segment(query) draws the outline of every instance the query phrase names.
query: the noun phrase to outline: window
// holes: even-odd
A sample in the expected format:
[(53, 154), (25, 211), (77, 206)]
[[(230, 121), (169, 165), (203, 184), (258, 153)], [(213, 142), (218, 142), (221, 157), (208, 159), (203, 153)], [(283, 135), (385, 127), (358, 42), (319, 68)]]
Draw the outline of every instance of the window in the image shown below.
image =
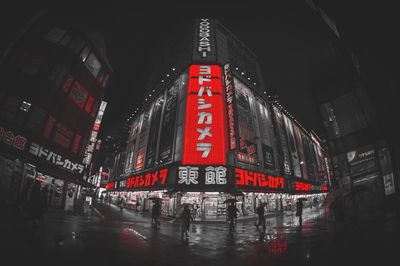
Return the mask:
[(91, 96), (89, 96), (88, 100), (85, 107), (85, 111), (90, 114), (93, 106), (94, 100), (95, 99)]
[(54, 43), (58, 43), (62, 38), (66, 32), (65, 30), (57, 27), (53, 27), (46, 35), (45, 38), (46, 40)]
[(59, 86), (64, 78), (66, 74), (66, 68), (63, 66), (59, 64), (56, 64), (53, 68), (50, 73), (49, 78), (51, 80), (55, 83), (56, 86)]
[(82, 138), (82, 136), (78, 134), (75, 134), (75, 135), (72, 146), (71, 151), (72, 153), (77, 154), (79, 150), (80, 143)]
[(81, 51), (80, 58), (81, 58), (84, 63), (87, 58), (90, 52), (90, 49), (87, 47), (86, 46), (82, 52)]
[(109, 76), (104, 70), (104, 68), (102, 68), (99, 73), (97, 77), (97, 80), (102, 87), (106, 87)]
[(68, 94), (68, 98), (74, 102), (78, 107), (82, 109), (85, 105), (87, 97), (88, 97), (88, 93), (81, 83), (80, 83), (77, 81), (75, 81), (71, 87), (71, 88)]
[(101, 64), (98, 60), (96, 56), (95, 56), (93, 52), (89, 55), (89, 56), (85, 62), (85, 65), (94, 77), (98, 77), (97, 76), (100, 70), (101, 66)]
[(46, 123), (45, 127), (43, 131), (43, 137), (48, 138), (50, 138), (51, 133), (54, 126), (56, 120), (53, 116), (49, 116)]
[(57, 122), (56, 129), (53, 140), (56, 143), (63, 147), (63, 148), (68, 149), (71, 142), (73, 136), (73, 132), (66, 127), (62, 124)]
[(73, 76), (69, 74), (64, 82), (62, 86), (62, 90), (66, 93), (68, 93), (70, 87), (71, 87), (73, 80), (74, 82), (74, 78)]

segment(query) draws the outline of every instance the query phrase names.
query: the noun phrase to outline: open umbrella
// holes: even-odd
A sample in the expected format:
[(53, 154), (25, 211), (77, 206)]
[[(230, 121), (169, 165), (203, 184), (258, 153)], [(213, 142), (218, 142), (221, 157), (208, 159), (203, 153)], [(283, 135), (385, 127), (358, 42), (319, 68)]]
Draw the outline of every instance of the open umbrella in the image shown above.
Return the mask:
[(226, 203), (237, 202), (237, 200), (232, 198), (231, 199), (227, 199), (222, 203)]
[(149, 197), (149, 199), (154, 201), (161, 200), (161, 198), (157, 197)]
[(340, 188), (340, 189), (335, 190), (328, 193), (322, 204), (322, 206), (327, 207), (329, 206), (337, 199), (344, 196), (345, 194), (349, 192), (349, 190), (344, 188)]

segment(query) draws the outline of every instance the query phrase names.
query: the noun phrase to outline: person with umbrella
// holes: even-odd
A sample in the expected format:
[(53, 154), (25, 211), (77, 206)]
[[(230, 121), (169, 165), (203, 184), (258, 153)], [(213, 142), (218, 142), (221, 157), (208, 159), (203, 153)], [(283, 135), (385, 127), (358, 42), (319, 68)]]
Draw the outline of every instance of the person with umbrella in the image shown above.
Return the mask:
[(237, 213), (239, 213), (239, 211), (235, 205), (236, 200), (233, 199), (229, 201), (227, 200), (224, 202), (230, 202), (230, 204), (227, 209), (228, 219), (230, 223), (229, 224), (229, 230), (232, 231), (233, 231), (235, 226), (235, 222), (237, 218)]
[(303, 201), (307, 199), (305, 198), (299, 198), (296, 203), (296, 216), (300, 217), (299, 218), (299, 225), (301, 228), (302, 224), (302, 217), (303, 205), (304, 207)]
[(182, 220), (181, 229), (181, 237), (183, 241), (184, 236), (184, 234), (187, 239), (188, 237), (188, 232), (190, 228), (190, 223), (193, 222), (193, 218), (188, 204), (185, 204), (181, 215)]
[(256, 210), (258, 217), (258, 223), (256, 225), (258, 231), (259, 226), (262, 225), (264, 231), (266, 228), (266, 223), (264, 214), (265, 212), (265, 208), (266, 204), (265, 203), (261, 203), (257, 208)]
[(154, 199), (155, 202), (154, 203), (152, 207), (151, 214), (151, 222), (154, 226), (155, 229), (157, 229), (160, 224), (159, 220), (158, 220), (160, 216), (161, 212), (161, 205), (159, 199)]

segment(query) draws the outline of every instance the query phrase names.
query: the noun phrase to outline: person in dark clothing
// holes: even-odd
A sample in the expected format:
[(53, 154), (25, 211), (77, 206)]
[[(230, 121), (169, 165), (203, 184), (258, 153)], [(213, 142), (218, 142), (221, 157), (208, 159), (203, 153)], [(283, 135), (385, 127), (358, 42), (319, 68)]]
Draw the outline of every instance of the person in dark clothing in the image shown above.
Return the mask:
[(183, 240), (185, 234), (186, 238), (188, 238), (188, 232), (190, 228), (190, 224), (193, 220), (193, 218), (191, 214), (191, 212), (188, 205), (185, 205), (181, 215), (182, 219), (181, 229), (181, 237)]
[(160, 224), (160, 222), (158, 220), (160, 216), (161, 212), (161, 205), (159, 201), (160, 200), (156, 200), (153, 206), (151, 211), (151, 215), (152, 221), (151, 221), (155, 228), (157, 228)]
[(43, 206), (41, 198), (41, 187), (40, 183), (36, 180), (35, 180), (31, 190), (28, 208), (28, 219), (32, 221), (33, 228), (34, 227), (36, 227), (36, 223), (38, 220), (42, 220), (43, 216)]
[(304, 205), (302, 200), (297, 200), (296, 205), (296, 216), (300, 217), (299, 218), (299, 225), (301, 228), (302, 224), (302, 215), (303, 207)]
[(232, 203), (228, 206), (227, 212), (228, 216), (228, 220), (230, 221), (229, 227), (230, 231), (234, 230), (235, 224), (235, 222), (237, 218), (237, 213), (239, 213), (239, 211), (235, 205), (234, 202), (230, 202)]
[(334, 232), (336, 233), (338, 228), (338, 224), (343, 224), (344, 222), (344, 209), (343, 202), (342, 198), (339, 197), (335, 199), (330, 206), (330, 210), (331, 210), (333, 214), (333, 218)]
[(265, 220), (265, 215), (264, 217), (265, 211), (265, 204), (263, 203), (259, 205), (256, 210), (258, 217), (258, 222), (256, 226), (257, 228), (258, 229), (260, 225), (262, 225), (264, 230), (266, 229)]

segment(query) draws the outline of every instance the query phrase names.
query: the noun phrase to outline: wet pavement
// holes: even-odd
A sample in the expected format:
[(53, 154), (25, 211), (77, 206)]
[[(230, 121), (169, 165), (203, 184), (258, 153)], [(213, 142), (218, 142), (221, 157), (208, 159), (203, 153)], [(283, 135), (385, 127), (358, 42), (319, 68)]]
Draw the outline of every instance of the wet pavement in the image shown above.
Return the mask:
[(86, 216), (76, 216), (60, 211), (51, 210), (47, 212), (44, 222), (33, 228), (30, 222), (17, 215), (11, 215), (6, 208), (1, 220), (2, 225), (1, 250), (3, 261), (10, 261), (10, 265), (40, 264), (41, 265), (292, 265), (377, 265), (398, 264), (399, 253), (400, 220), (397, 215), (383, 219), (364, 219), (353, 227), (338, 226), (338, 231), (334, 234), (332, 224), (324, 208), (304, 209), (303, 227), (298, 226), (297, 217), (291, 212), (267, 217), (267, 230), (257, 231), (253, 220), (239, 222), (234, 232), (229, 232), (227, 223), (218, 223), (212, 224), (200, 223), (192, 225), (187, 240), (181, 240), (179, 222), (162, 220), (160, 230), (150, 227), (150, 218), (146, 215), (129, 210), (120, 210), (117, 206), (97, 203), (96, 209)]

